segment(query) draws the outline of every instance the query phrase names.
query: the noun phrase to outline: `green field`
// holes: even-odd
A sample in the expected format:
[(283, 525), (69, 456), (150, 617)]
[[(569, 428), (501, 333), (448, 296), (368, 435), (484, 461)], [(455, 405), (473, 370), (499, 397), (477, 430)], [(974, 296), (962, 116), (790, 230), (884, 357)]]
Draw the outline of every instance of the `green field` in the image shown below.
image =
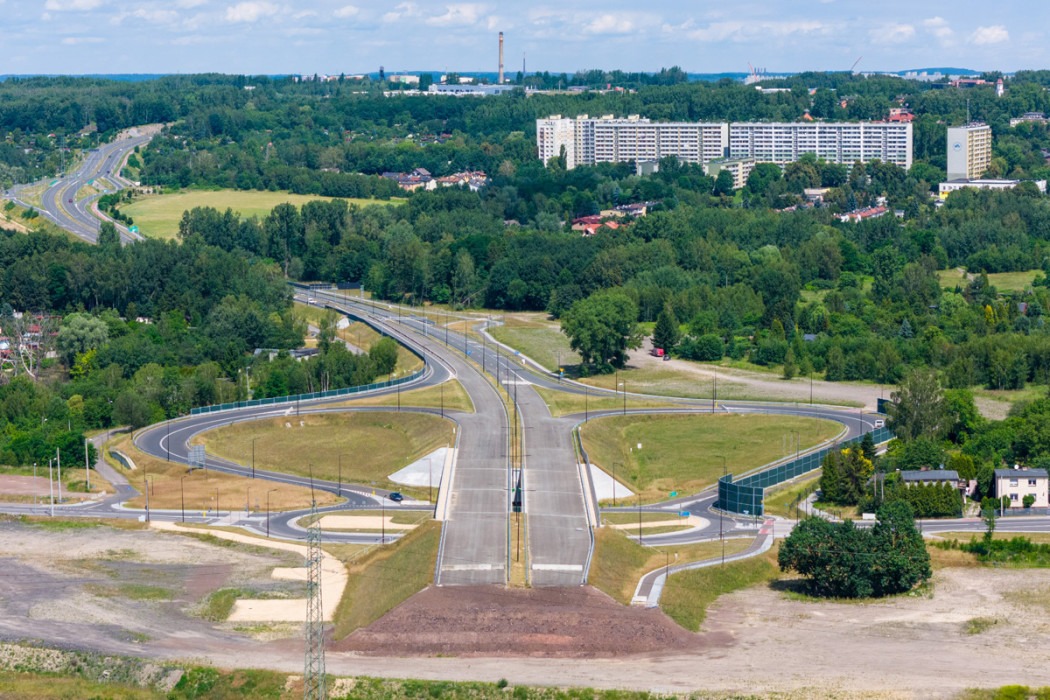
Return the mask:
[[(121, 212), (132, 218), (142, 234), (148, 237), (167, 239), (177, 237), (179, 222), (184, 212), (197, 207), (211, 207), (224, 212), (228, 207), (243, 217), (266, 217), (275, 206), (287, 202), (298, 207), (310, 201), (334, 199), (315, 195), (300, 195), (283, 192), (226, 190), (208, 191), (189, 190), (173, 194), (150, 195), (138, 198), (132, 203), (121, 207)], [(363, 205), (374, 204), (387, 205), (399, 203), (403, 200), (347, 199), (350, 204)]]
[(581, 430), (584, 446), (592, 462), (612, 471), (645, 501), (662, 500), (672, 491), (695, 493), (712, 484), (722, 475), (724, 455), (729, 472), (737, 475), (795, 453), (794, 440), (797, 430), (803, 451), (841, 432), (841, 424), (830, 421), (792, 416), (724, 414), (704, 415), (662, 415), (611, 417), (589, 421)]
[[(1013, 291), (1022, 291), (1031, 286), (1034, 279), (1042, 270), (1031, 270), (1020, 272), (991, 273), (987, 275), (990, 284), (1002, 292)], [(942, 288), (953, 289), (957, 286), (964, 288), (970, 283), (969, 275), (957, 268), (937, 272)]]

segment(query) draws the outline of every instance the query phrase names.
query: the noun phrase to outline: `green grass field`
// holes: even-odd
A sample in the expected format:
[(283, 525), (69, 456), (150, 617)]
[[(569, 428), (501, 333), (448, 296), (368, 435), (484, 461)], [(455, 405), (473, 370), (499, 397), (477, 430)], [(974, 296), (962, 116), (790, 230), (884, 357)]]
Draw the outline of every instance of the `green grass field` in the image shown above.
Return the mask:
[[(300, 195), (283, 192), (226, 190), (208, 191), (187, 190), (174, 194), (151, 195), (145, 196), (121, 208), (122, 213), (132, 218), (142, 234), (148, 237), (167, 239), (177, 236), (179, 222), (184, 212), (197, 207), (213, 207), (221, 212), (229, 208), (244, 217), (266, 217), (275, 206), (287, 202), (298, 207), (310, 201), (333, 199), (314, 195)], [(362, 205), (375, 204), (386, 205), (399, 203), (403, 200), (347, 199), (350, 204)]]
[(426, 496), (427, 489), (404, 489), (386, 480), (389, 475), (438, 448), (454, 442), (454, 424), (436, 416), (408, 413), (358, 413), (350, 414), (292, 416), (237, 424), (206, 432), (193, 441), (205, 444), (209, 453), (244, 464), (252, 464), (253, 440), (256, 468), (305, 476), (312, 470), (314, 478), (338, 481), (341, 454), (343, 483), (371, 484)]
[(836, 422), (794, 416), (715, 414), (711, 415), (662, 415), (611, 417), (591, 421), (582, 427), (583, 442), (591, 461), (610, 471), (615, 468), (618, 478), (626, 483), (646, 501), (662, 500), (671, 491), (694, 493), (714, 483), (722, 473), (724, 456), (730, 472), (739, 475), (749, 470), (795, 453), (794, 434), (798, 432), (803, 450), (837, 435), (842, 427)]
[[(1038, 270), (1030, 270), (1021, 272), (992, 273), (987, 275), (990, 283), (1002, 292), (1011, 291), (1022, 291), (1031, 286), (1034, 279), (1042, 271)], [(953, 289), (957, 286), (965, 288), (969, 283), (968, 275), (958, 269), (938, 270), (938, 275), (942, 288)]]

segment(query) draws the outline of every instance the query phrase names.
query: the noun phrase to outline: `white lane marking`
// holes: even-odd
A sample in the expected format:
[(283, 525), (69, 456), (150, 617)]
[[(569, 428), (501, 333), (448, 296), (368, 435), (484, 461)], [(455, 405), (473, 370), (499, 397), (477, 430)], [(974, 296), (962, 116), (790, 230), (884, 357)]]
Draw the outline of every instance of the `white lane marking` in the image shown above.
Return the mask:
[(583, 566), (579, 564), (533, 564), (531, 567), (533, 571), (561, 571), (582, 572)]
[(483, 564), (470, 564), (468, 565), (443, 565), (441, 568), (442, 571), (483, 571), (500, 570), (504, 569), (503, 565)]

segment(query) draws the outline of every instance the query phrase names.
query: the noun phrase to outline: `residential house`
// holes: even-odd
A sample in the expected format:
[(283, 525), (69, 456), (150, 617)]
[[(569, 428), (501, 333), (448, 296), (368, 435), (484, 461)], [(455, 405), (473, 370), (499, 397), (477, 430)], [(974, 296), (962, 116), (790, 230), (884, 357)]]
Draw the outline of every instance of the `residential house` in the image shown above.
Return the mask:
[(1050, 507), (1050, 494), (1048, 494), (1048, 485), (1050, 481), (1047, 470), (1015, 467), (1011, 469), (996, 469), (994, 473), (995, 493), (998, 498), (1007, 497), (1012, 508), (1022, 508), (1025, 496), (1032, 495), (1035, 499), (1032, 507), (1041, 508)]

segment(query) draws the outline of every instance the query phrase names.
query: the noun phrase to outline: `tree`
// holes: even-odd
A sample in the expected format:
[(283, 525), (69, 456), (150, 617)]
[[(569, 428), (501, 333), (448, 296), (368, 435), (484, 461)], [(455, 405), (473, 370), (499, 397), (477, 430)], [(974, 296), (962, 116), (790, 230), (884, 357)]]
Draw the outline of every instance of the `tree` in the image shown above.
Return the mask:
[(817, 518), (808, 518), (800, 523), (783, 543), (778, 554), (778, 563), (782, 571), (794, 570), (806, 577), (810, 593), (826, 597), (878, 597), (906, 592), (932, 575), (928, 553), (916, 527), (910, 506), (902, 501), (882, 506), (878, 512), (876, 525), (869, 530), (857, 529), (851, 520), (840, 523), (833, 523)]
[(67, 316), (63, 319), (56, 341), (58, 348), (62, 354), (67, 366), (72, 366), (76, 356), (101, 347), (108, 341), (108, 326), (105, 321), (87, 314), (75, 313)]
[(720, 169), (715, 179), (713, 194), (720, 196), (730, 196), (733, 194), (734, 184), (732, 173), (725, 169)]
[(919, 583), (928, 579), (932, 574), (929, 555), (920, 532), (916, 528), (911, 507), (905, 501), (884, 504), (877, 513), (877, 524), (871, 529), (873, 558), (872, 567), (872, 588), (875, 596), (892, 595), (910, 590)]
[(891, 395), (893, 403), (890, 407), (890, 427), (899, 438), (907, 441), (923, 436), (935, 439), (940, 438), (945, 428), (946, 412), (943, 390), (935, 370), (923, 368), (912, 371)]
[(657, 318), (652, 338), (653, 348), (662, 348), (666, 353), (670, 353), (678, 344), (680, 337), (679, 325), (672, 308), (669, 304), (665, 304)]
[(874, 472), (873, 462), (865, 456), (860, 448), (848, 448), (840, 451), (830, 451), (823, 461), (820, 485), (822, 501), (843, 505), (856, 505), (863, 495), (868, 481)]
[(600, 371), (610, 371), (612, 366), (623, 367), (628, 349), (640, 347), (641, 337), (637, 327), (637, 306), (622, 290), (614, 289), (597, 292), (575, 303), (561, 319), (562, 331), (569, 337), (571, 347), (579, 353), (585, 365), (593, 365)]
[(383, 375), (392, 373), (396, 366), (398, 357), (398, 343), (389, 337), (383, 337), (373, 344), (369, 351), (369, 357), (373, 361), (377, 375)]

